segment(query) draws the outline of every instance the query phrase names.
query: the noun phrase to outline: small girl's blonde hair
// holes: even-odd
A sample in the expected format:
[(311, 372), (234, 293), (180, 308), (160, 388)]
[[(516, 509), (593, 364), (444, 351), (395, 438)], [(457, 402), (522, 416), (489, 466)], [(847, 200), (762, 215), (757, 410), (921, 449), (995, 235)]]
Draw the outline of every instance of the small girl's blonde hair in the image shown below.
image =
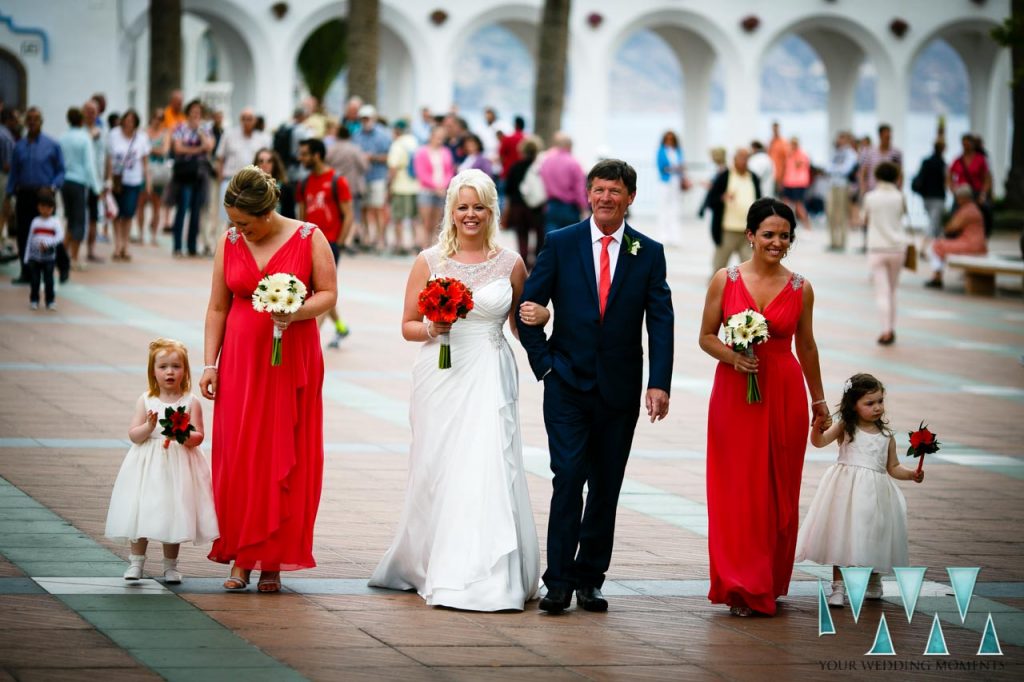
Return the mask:
[(157, 338), (149, 344), (149, 354), (147, 375), (149, 388), (148, 395), (152, 397), (158, 396), (160, 392), (158, 383), (155, 374), (155, 364), (156, 358), (160, 353), (171, 352), (177, 352), (182, 360), (184, 374), (180, 388), (185, 395), (191, 391), (191, 374), (187, 349), (184, 344), (176, 340), (164, 338)]

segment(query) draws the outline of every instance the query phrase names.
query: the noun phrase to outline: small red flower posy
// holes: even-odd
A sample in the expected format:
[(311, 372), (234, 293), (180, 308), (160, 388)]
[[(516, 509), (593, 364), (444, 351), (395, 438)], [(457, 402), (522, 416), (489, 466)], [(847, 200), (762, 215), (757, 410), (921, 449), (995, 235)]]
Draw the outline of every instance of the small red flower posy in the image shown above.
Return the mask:
[[(465, 318), (474, 306), (472, 291), (457, 279), (444, 277), (430, 280), (418, 296), (418, 310), (427, 320), (435, 324), (453, 324), (457, 319)], [(439, 362), (439, 369), (451, 369), (451, 353), (447, 334), (442, 334)]]
[(164, 418), (159, 420), (159, 424), (164, 427), (160, 434), (166, 437), (163, 443), (163, 449), (168, 449), (172, 439), (180, 444), (184, 444), (191, 433), (197, 429), (190, 423), (190, 414), (186, 410), (185, 406), (180, 406), (176, 408), (170, 407), (165, 408)]
[(940, 450), (936, 434), (930, 431), (922, 421), (919, 426), (918, 430), (909, 433), (910, 441), (910, 445), (906, 455), (919, 458), (917, 472), (920, 473), (923, 467), (924, 455), (934, 453)]

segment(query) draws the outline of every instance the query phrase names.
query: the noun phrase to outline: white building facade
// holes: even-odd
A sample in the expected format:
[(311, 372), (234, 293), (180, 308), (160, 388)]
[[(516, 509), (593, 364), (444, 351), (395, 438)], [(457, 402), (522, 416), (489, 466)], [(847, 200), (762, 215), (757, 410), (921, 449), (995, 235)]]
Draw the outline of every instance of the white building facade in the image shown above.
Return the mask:
[[(858, 71), (867, 59), (877, 75), (877, 120), (893, 123), (897, 146), (907, 121), (910, 73), (917, 55), (933, 40), (940, 37), (956, 50), (969, 73), (970, 128), (985, 137), (997, 191), (1001, 191), (1009, 157), (1010, 52), (995, 45), (987, 34), (1010, 14), (1010, 0), (630, 0), (575, 0), (571, 16), (566, 112), (580, 158), (591, 161), (607, 146), (609, 106), (617, 92), (608, 75), (621, 46), (638, 30), (654, 31), (672, 48), (686, 77), (682, 103), (683, 137), (692, 150), (707, 148), (711, 77), (716, 65), (723, 70), (730, 145), (746, 144), (758, 126), (762, 63), (766, 54), (788, 35), (799, 35), (815, 49), (824, 65), (829, 84), (828, 133), (851, 128)], [(51, 131), (62, 131), (65, 108), (103, 91), (114, 109), (132, 106), (146, 112), (163, 103), (148, 103), (148, 2), (144, 0), (4, 0), (0, 5), (0, 91), (10, 103), (39, 105)], [(345, 17), (348, 3), (325, 0), (183, 0), (184, 84), (186, 97), (200, 95), (231, 112), (251, 105), (273, 125), (288, 118), (302, 88), (295, 61), (309, 34), (329, 19)], [(455, 79), (467, 41), (482, 27), (498, 25), (518, 36), (535, 60), (542, 0), (381, 0), (381, 80), (377, 106), (389, 116), (410, 116), (423, 105), (442, 112), (452, 103)]]

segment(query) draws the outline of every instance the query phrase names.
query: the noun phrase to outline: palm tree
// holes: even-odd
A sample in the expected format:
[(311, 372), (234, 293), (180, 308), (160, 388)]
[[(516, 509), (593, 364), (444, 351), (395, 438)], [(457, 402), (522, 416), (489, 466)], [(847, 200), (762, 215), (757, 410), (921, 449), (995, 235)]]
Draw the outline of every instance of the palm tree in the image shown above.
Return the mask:
[(322, 102), (327, 91), (346, 63), (346, 42), (347, 28), (345, 22), (340, 19), (333, 19), (318, 27), (309, 37), (303, 45), (298, 56), (297, 66), (311, 95)]
[(349, 4), (348, 24), (353, 29), (348, 32), (347, 48), (350, 61), (347, 83), (349, 96), (358, 96), (367, 102), (376, 104), (378, 91), (377, 75), (379, 56), (380, 0), (351, 0)]
[(568, 28), (571, 0), (545, 0), (539, 34), (534, 116), (536, 133), (543, 139), (549, 141), (553, 133), (560, 129), (565, 91), (568, 38)]
[(1010, 168), (1007, 176), (1005, 200), (1007, 208), (1024, 209), (1024, 0), (1012, 0), (1011, 14), (1002, 25), (993, 31), (993, 36), (999, 44), (1010, 48), (1012, 77), (1010, 85), (1011, 89), (1013, 128), (1011, 150)]
[(172, 91), (180, 88), (182, 79), (181, 30), (182, 0), (150, 0), (149, 17), (150, 50), (149, 69), (149, 108), (153, 109), (164, 105), (169, 99)]

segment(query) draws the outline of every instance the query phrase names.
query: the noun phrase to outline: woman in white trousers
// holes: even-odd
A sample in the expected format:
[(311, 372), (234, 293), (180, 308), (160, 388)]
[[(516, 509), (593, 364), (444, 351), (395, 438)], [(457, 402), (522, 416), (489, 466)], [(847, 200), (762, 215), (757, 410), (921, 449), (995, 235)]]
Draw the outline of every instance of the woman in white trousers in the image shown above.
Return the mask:
[(871, 270), (876, 302), (881, 316), (882, 332), (877, 341), (881, 345), (890, 345), (895, 341), (896, 293), (900, 271), (904, 264), (907, 246), (902, 228), (903, 216), (906, 211), (904, 197), (897, 185), (900, 174), (899, 166), (885, 161), (875, 168), (876, 187), (865, 195), (863, 206), (866, 229), (869, 266)]

